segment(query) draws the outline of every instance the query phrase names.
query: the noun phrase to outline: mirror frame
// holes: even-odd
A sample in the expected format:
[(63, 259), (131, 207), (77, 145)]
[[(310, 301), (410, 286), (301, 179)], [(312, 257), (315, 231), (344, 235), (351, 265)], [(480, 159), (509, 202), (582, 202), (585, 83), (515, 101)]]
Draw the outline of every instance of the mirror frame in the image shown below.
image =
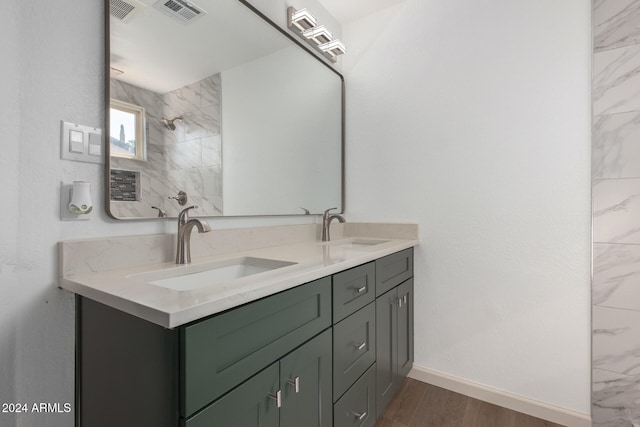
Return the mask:
[[(110, 206), (111, 200), (110, 182), (111, 160), (109, 139), (110, 119), (110, 66), (111, 60), (110, 41), (111, 37), (110, 28), (110, 0), (104, 0), (104, 46), (105, 54), (104, 77), (104, 130), (103, 134), (105, 155), (104, 174), (104, 199), (106, 212), (109, 217), (116, 220), (138, 221), (143, 220), (160, 220), (175, 219), (174, 217), (158, 218), (151, 217), (131, 218), (119, 218), (112, 214)], [(340, 151), (341, 159), (341, 178), (340, 193), (341, 205), (340, 213), (344, 213), (345, 209), (345, 95), (345, 83), (343, 75), (307, 46), (297, 39), (289, 32), (278, 25), (246, 0), (236, 0), (278, 31), (334, 73), (340, 78), (341, 90), (341, 147)], [(209, 218), (242, 218), (294, 216), (304, 216), (308, 214), (302, 213), (300, 214), (278, 214), (221, 216), (203, 216)], [(317, 213), (312, 215), (322, 215)]]

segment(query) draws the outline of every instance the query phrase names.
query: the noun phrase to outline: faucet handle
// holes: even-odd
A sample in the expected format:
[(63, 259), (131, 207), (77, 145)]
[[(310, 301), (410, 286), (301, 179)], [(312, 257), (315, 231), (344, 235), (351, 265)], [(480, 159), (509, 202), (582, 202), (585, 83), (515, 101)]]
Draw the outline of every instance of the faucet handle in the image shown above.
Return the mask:
[(187, 201), (187, 196), (186, 192), (180, 190), (176, 196), (170, 196), (167, 198), (176, 200), (180, 206), (182, 206), (186, 205)]
[(183, 209), (180, 213), (178, 217), (178, 220), (181, 222), (186, 222), (188, 219), (188, 211), (192, 209), (197, 209), (198, 207), (197, 205), (193, 205)]
[(166, 218), (167, 217), (166, 212), (165, 210), (155, 206), (151, 206), (152, 209), (157, 209), (158, 211), (158, 217), (162, 218)]
[(325, 218), (328, 217), (330, 211), (333, 210), (337, 209), (337, 207), (334, 207), (330, 208), (324, 211), (323, 217)]

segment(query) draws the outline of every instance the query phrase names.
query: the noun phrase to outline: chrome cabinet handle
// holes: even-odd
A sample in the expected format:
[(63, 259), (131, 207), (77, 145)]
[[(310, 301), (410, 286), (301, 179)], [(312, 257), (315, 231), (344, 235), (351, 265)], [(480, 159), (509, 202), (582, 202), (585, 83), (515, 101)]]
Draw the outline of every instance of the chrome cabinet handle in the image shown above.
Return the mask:
[(358, 420), (362, 420), (363, 419), (367, 416), (367, 412), (360, 413), (356, 412), (353, 412), (353, 413)]
[(277, 408), (281, 408), (282, 404), (282, 395), (281, 390), (278, 390), (274, 396), (274, 394), (270, 394), (269, 393), (268, 398), (274, 400), (276, 403)]
[(300, 389), (300, 377), (298, 376), (291, 380), (292, 379), (287, 380), (287, 384), (288, 384), (294, 387), (295, 393), (299, 393)]
[(398, 301), (399, 308), (401, 308), (403, 304), (403, 299), (401, 298), (399, 298)]
[(366, 291), (367, 289), (367, 287), (365, 286), (363, 286), (359, 288), (356, 288), (357, 293), (362, 293)]
[(359, 351), (365, 348), (366, 346), (366, 342), (364, 342), (360, 344), (355, 346), (358, 351)]

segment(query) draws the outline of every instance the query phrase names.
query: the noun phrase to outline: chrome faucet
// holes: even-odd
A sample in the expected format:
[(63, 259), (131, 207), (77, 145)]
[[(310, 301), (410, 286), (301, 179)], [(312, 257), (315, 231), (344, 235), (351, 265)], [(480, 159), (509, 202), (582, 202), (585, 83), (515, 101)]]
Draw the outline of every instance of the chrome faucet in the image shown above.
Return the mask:
[(330, 210), (338, 209), (335, 207), (326, 210), (323, 215), (322, 234), (322, 242), (326, 242), (330, 241), (330, 224), (332, 220), (337, 219), (340, 223), (344, 223), (346, 221), (343, 215), (335, 213), (336, 214), (330, 214)]
[(190, 244), (191, 235), (193, 227), (197, 227), (199, 233), (203, 233), (211, 231), (209, 224), (203, 220), (195, 218), (189, 219), (188, 211), (198, 207), (194, 205), (182, 210), (178, 217), (177, 249), (176, 254), (176, 264), (186, 264), (191, 263)]

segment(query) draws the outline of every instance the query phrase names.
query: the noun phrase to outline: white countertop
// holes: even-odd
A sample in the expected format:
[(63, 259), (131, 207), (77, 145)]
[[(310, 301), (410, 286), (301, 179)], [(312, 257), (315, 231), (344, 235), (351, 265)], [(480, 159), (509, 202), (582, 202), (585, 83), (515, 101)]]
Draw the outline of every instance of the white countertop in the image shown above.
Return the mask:
[[(187, 272), (199, 264), (243, 257), (252, 257), (291, 262), (296, 264), (197, 289), (179, 291), (148, 283), (132, 275), (176, 267), (176, 263), (168, 262), (95, 272), (77, 272), (70, 268), (63, 269), (60, 286), (72, 292), (168, 328), (173, 328), (193, 321), (294, 287), (371, 261), (417, 245), (417, 239), (371, 236), (385, 242), (374, 245), (353, 247), (341, 243), (352, 241), (352, 237), (333, 241), (328, 244), (313, 240), (275, 246), (230, 252), (195, 258), (190, 266), (181, 267)], [(357, 236), (361, 239), (367, 236)]]

